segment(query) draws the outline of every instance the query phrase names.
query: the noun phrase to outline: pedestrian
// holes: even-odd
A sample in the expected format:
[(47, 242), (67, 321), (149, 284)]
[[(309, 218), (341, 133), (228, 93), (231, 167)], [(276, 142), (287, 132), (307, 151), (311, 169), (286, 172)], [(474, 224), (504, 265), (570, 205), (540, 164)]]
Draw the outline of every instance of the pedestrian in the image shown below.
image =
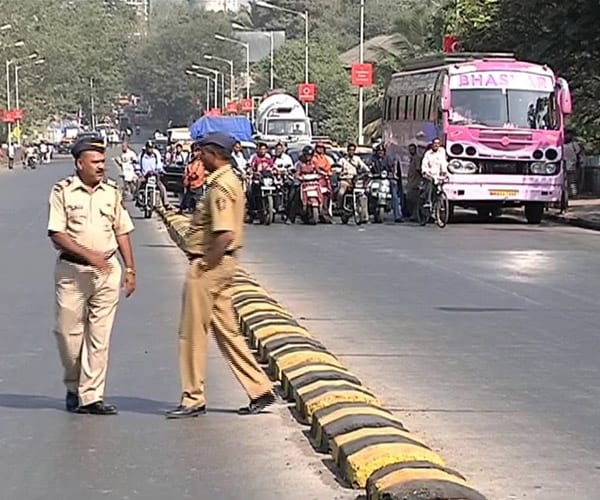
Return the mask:
[(243, 245), (245, 198), (240, 181), (233, 169), (231, 153), (236, 139), (222, 133), (210, 133), (199, 141), (200, 157), (207, 172), (204, 202), (195, 209), (187, 236), (185, 248), (190, 262), (183, 293), (183, 303), (179, 331), (179, 357), (182, 391), (180, 405), (166, 414), (167, 418), (176, 419), (196, 417), (206, 412), (205, 382), (208, 333), (212, 329), (218, 346), (230, 367), (250, 398), (249, 405), (238, 410), (240, 414), (248, 415), (257, 414), (275, 402), (271, 382), (258, 365), (238, 328), (232, 305), (233, 281), (237, 269), (239, 252)]
[(410, 219), (416, 222), (417, 218), (420, 191), (419, 189), (422, 181), (421, 168), (422, 157), (418, 153), (417, 144), (411, 143), (408, 148), (410, 158), (407, 176), (407, 197)]
[(8, 146), (7, 150), (8, 162), (8, 168), (13, 170), (14, 166), (15, 154), (15, 148), (14, 144), (10, 143)]
[(203, 195), (205, 180), (205, 171), (204, 166), (200, 157), (200, 147), (197, 141), (192, 146), (192, 158), (190, 163), (185, 166), (183, 181), (184, 193), (182, 197), (179, 209), (180, 213), (189, 210), (193, 212), (194, 208), (201, 199)]
[[(573, 130), (567, 130), (565, 133), (565, 143), (563, 148), (563, 152), (567, 177), (568, 196), (571, 197), (575, 196), (581, 192), (583, 187), (583, 162), (582, 162), (584, 151), (581, 145), (576, 141)], [(566, 204), (568, 207), (568, 200)]]
[[(119, 298), (119, 290), (122, 285), (127, 298), (136, 290), (136, 275), (130, 237), (134, 226), (123, 204), (118, 184), (111, 180), (104, 181), (105, 169), (105, 146), (99, 139), (85, 138), (77, 142), (72, 149), (77, 173), (57, 183), (50, 192), (48, 234), (59, 253), (55, 269), (56, 322), (54, 330), (64, 371), (64, 382), (67, 388), (66, 409), (71, 412), (101, 415), (117, 414), (117, 407), (104, 403), (104, 397), (110, 337)], [(124, 280), (119, 260), (115, 254), (118, 249), (125, 267)]]

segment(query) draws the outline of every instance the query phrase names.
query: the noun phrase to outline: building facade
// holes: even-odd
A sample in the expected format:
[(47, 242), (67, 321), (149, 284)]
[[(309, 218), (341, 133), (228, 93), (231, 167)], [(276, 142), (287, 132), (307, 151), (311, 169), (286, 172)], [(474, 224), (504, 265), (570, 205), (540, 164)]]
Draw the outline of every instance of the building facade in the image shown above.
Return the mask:
[(192, 5), (200, 7), (208, 11), (219, 12), (227, 11), (232, 12), (238, 12), (240, 9), (241, 0), (189, 0)]

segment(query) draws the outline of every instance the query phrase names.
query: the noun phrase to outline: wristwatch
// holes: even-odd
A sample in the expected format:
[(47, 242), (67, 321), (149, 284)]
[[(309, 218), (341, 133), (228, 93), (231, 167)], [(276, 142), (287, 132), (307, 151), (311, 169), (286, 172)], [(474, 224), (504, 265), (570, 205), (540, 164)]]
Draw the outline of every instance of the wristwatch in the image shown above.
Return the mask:
[(135, 276), (136, 274), (136, 270), (133, 268), (127, 267), (125, 270), (126, 274), (129, 274)]

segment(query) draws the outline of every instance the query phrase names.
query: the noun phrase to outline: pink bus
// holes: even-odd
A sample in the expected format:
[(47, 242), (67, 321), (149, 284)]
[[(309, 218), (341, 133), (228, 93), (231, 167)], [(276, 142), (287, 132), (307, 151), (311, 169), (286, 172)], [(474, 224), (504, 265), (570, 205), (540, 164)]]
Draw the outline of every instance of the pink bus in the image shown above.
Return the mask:
[(408, 65), (405, 71), (393, 75), (385, 94), (382, 124), (382, 136), (389, 153), (400, 159), (405, 178), (409, 162), (408, 145), (424, 146), (437, 136), (445, 145), (449, 161), (450, 180), (445, 189), (452, 207), (475, 208), (481, 216), (497, 216), (505, 206), (524, 206), (528, 223), (540, 223), (547, 204), (560, 202), (565, 188), (562, 154), (565, 118), (573, 110), (567, 81), (557, 77), (549, 67), (517, 60), (510, 54), (473, 54), (461, 53), (422, 58)]

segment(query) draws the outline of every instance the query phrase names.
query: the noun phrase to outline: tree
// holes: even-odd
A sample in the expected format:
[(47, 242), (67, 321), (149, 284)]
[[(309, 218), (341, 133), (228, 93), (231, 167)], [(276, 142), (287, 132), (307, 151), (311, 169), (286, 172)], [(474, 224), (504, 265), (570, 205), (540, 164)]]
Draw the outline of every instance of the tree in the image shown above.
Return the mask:
[[(337, 50), (332, 46), (312, 44), (309, 48), (311, 56), (310, 63), (310, 80), (317, 85), (317, 103), (310, 105), (311, 118), (318, 124), (320, 128), (337, 141), (348, 141), (356, 136), (355, 126), (357, 109), (356, 102), (351, 93), (349, 76), (339, 60)], [(286, 43), (277, 53), (274, 62), (276, 82), (276, 87), (285, 89), (293, 95), (297, 95), (297, 85), (304, 80), (304, 43), (297, 41)], [(269, 61), (261, 61), (256, 68), (256, 91), (261, 94), (268, 89)]]
[(128, 88), (134, 92), (143, 95), (152, 105), (154, 118), (165, 122), (169, 120), (181, 124), (186, 124), (198, 114), (198, 108), (193, 106), (197, 98), (204, 102), (205, 95), (205, 83), (196, 78), (186, 75), (185, 71), (194, 63), (219, 69), (229, 75), (228, 70), (204, 59), (203, 55), (213, 55), (232, 60), (237, 68), (241, 68), (241, 54), (238, 46), (214, 40), (216, 32), (232, 37), (231, 27), (226, 17), (221, 14), (209, 12), (183, 5), (171, 10), (168, 15), (156, 20), (146, 42), (135, 51), (130, 62), (127, 78)]
[[(50, 116), (76, 110), (90, 102), (90, 78), (95, 79), (95, 98), (99, 112), (109, 112), (116, 95), (123, 90), (123, 81), (127, 62), (126, 51), (134, 20), (133, 13), (127, 5), (119, 0), (113, 0), (112, 5), (100, 0), (90, 0), (83, 2), (66, 2), (59, 0), (46, 0), (43, 10), (37, 0), (0, 0), (0, 11), (4, 13), (3, 21), (11, 24), (12, 28), (3, 35), (2, 41), (9, 47), (19, 40), (25, 41), (24, 46), (18, 49), (6, 49), (3, 55), (9, 60), (26, 61), (29, 54), (36, 53), (46, 61), (44, 65), (24, 67), (20, 73), (21, 106), (27, 110), (27, 123), (45, 121)], [(6, 90), (1, 88), (2, 98), (6, 103)]]
[(477, 16), (477, 6), (484, 0), (460, 0), (467, 18), (460, 26), (459, 32), (466, 50), (514, 52), (519, 58), (547, 64), (556, 72), (570, 81), (574, 95), (575, 113), (570, 122), (592, 150), (600, 151), (600, 105), (597, 97), (600, 90), (600, 72), (597, 65), (600, 54), (600, 33), (597, 28), (600, 18), (600, 11), (596, 0), (575, 0), (568, 2), (533, 0), (522, 2), (515, 0), (487, 0), (492, 7), (485, 16)]

